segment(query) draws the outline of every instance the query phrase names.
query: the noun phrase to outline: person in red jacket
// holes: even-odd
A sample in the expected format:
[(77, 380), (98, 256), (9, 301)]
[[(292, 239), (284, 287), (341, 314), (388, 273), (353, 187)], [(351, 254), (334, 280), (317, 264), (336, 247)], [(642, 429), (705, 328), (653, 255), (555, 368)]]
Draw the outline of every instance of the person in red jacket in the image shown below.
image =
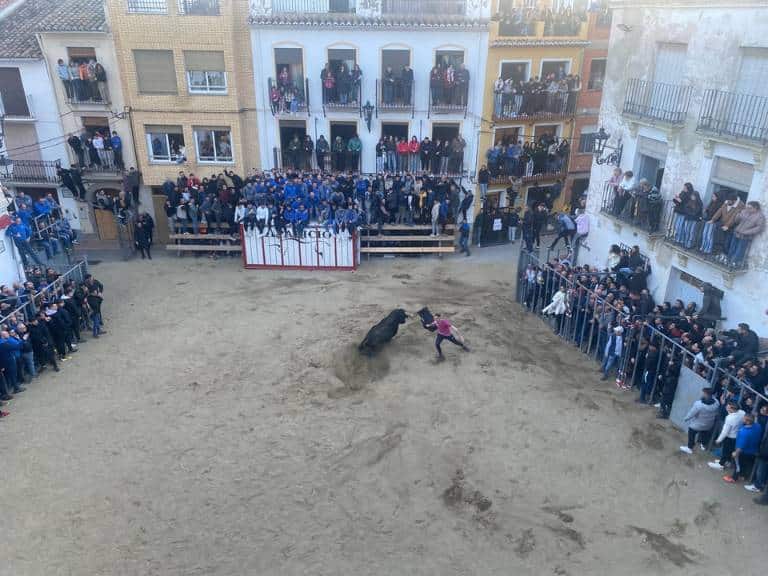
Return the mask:
[(401, 138), (398, 142), (396, 146), (397, 156), (398, 154), (397, 163), (397, 170), (403, 172), (407, 171), (409, 166), (409, 146), (408, 142), (405, 138)]
[(408, 145), (410, 158), (410, 170), (413, 174), (420, 170), (420, 145), (418, 140), (416, 136), (414, 135)]

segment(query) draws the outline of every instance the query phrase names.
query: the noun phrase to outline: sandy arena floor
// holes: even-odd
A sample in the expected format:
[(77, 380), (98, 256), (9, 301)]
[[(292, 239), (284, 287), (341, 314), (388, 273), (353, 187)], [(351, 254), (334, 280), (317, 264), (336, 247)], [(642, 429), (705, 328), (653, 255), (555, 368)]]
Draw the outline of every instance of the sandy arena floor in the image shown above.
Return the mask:
[[(559, 342), (512, 302), (513, 268), (507, 263), (469, 259), (376, 261), (352, 275), (242, 271), (236, 262), (168, 258), (96, 266), (91, 270), (106, 286), (107, 337), (85, 343), (57, 378), (46, 373), (11, 404), (12, 416), (1, 422), (0, 574), (13, 576), (214, 575), (440, 576), (455, 575), (752, 575), (764, 568), (766, 511), (755, 509), (743, 487), (725, 485), (700, 457), (682, 457), (677, 450), (683, 436), (598, 378), (595, 365)], [(384, 355), (367, 364), (352, 348), (372, 324), (399, 305), (412, 312), (425, 304), (452, 317), (474, 350), (467, 355), (446, 342), (447, 362), (434, 363), (433, 338), (414, 321), (405, 326)]]

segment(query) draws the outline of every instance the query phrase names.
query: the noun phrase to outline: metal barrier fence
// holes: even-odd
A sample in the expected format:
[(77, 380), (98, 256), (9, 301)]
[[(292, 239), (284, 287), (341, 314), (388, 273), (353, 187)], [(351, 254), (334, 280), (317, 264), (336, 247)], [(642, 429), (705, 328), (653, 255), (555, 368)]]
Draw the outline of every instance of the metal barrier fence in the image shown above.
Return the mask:
[[(535, 254), (521, 251), (516, 289), (516, 301), (529, 311), (545, 318), (558, 336), (601, 364), (603, 369), (616, 369), (616, 385), (627, 389), (633, 387), (639, 388), (641, 401), (648, 403), (661, 402), (665, 377), (670, 378), (669, 369), (670, 363), (679, 367), (686, 366), (696, 371), (715, 389), (719, 383), (723, 389), (734, 387), (753, 396), (755, 400), (753, 406), (755, 413), (760, 403), (768, 402), (768, 397), (717, 364), (699, 361), (693, 353), (639, 317), (632, 317), (626, 309), (607, 301), (583, 283), (587, 276), (604, 278), (609, 272), (590, 272), (577, 276), (561, 274), (546, 262), (542, 262)], [(621, 325), (624, 329), (621, 355), (609, 360), (611, 366), (606, 367), (605, 351), (613, 326)], [(564, 309), (558, 314), (544, 314), (545, 310), (561, 287), (565, 288)], [(670, 405), (661, 407), (668, 415), (672, 408), (672, 401), (668, 399)]]
[(5, 324), (10, 316), (14, 315), (18, 318), (22, 318), (27, 321), (38, 312), (43, 302), (63, 295), (63, 287), (66, 282), (73, 280), (77, 283), (83, 282), (87, 273), (87, 260), (82, 260), (62, 274), (55, 280), (40, 290), (31, 298), (0, 319), (0, 325)]

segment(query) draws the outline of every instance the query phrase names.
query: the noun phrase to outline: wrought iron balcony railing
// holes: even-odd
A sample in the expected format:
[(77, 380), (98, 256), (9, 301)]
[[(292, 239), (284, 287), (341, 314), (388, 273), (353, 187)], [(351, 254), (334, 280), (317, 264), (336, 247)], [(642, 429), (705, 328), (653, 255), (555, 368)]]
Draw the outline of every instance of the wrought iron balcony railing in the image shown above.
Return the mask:
[(697, 125), (699, 132), (740, 139), (750, 140), (764, 145), (768, 144), (768, 98), (760, 96), (709, 89), (704, 92), (704, 99)]
[(681, 125), (685, 123), (693, 87), (683, 85), (669, 84), (638, 79), (630, 79), (628, 85), (623, 108), (623, 113), (628, 116), (675, 125)]
[(58, 183), (59, 180), (57, 171), (60, 167), (60, 161), (30, 160), (16, 160), (5, 158), (0, 159), (0, 178), (9, 182), (32, 183)]

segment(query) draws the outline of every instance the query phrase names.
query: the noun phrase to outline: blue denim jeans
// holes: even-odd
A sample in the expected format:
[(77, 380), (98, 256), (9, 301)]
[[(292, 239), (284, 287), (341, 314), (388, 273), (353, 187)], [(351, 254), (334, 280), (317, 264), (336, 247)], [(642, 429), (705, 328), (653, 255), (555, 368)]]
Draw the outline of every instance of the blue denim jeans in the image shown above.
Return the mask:
[(676, 214), (673, 221), (674, 237), (675, 242), (683, 245), (685, 238), (685, 217), (681, 214)]
[(22, 353), (21, 359), (24, 369), (30, 377), (30, 378), (34, 378), (36, 376), (36, 372), (34, 360), (34, 354), (31, 350), (30, 352)]
[(102, 321), (100, 313), (93, 313), (91, 317), (92, 319), (92, 332), (94, 337), (98, 336), (101, 332), (101, 325)]
[(758, 458), (756, 464), (756, 469), (753, 481), (754, 486), (761, 490), (765, 489), (768, 482), (768, 460), (760, 458)]
[(707, 222), (704, 225), (702, 232), (702, 236), (700, 246), (700, 250), (702, 253), (709, 254), (712, 252), (713, 248), (714, 231), (715, 225), (711, 223)]
[(601, 369), (604, 375), (607, 376), (615, 365), (618, 368), (619, 357), (612, 353), (609, 353), (604, 359), (602, 364)]
[(684, 230), (684, 238), (683, 243), (686, 248), (690, 248), (694, 245), (695, 235), (696, 221), (694, 220), (686, 219), (683, 226)]
[(739, 238), (732, 235), (728, 256), (729, 259), (733, 265), (740, 265), (745, 257), (746, 251), (749, 245), (750, 239), (746, 238)]

